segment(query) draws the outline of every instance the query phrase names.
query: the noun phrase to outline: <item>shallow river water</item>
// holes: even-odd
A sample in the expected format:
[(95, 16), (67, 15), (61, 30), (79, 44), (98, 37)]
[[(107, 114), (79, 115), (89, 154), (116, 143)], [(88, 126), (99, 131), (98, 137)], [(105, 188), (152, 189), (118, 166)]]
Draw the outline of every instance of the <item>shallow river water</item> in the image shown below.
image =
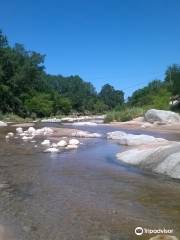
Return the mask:
[[(174, 230), (173, 235), (180, 237), (180, 182), (161, 176), (150, 173), (144, 172), (136, 168), (125, 165), (116, 160), (115, 154), (122, 151), (123, 147), (111, 141), (108, 141), (104, 138), (99, 139), (83, 140), (83, 144), (76, 150), (65, 151), (57, 154), (50, 154), (44, 153), (40, 147), (35, 148), (33, 143), (24, 143), (18, 140), (12, 140), (7, 144), (4, 137), (9, 129), (0, 128), (0, 223), (8, 233), (5, 239), (22, 240), (104, 240), (149, 239), (151, 235), (145, 234), (140, 237), (135, 235), (134, 229), (139, 226), (150, 229), (165, 228)], [(95, 127), (82, 127), (80, 128), (94, 132), (106, 133), (108, 131), (118, 130), (114, 127), (99, 126)], [(171, 139), (179, 139), (179, 136), (171, 135), (153, 134), (151, 135), (161, 136)]]

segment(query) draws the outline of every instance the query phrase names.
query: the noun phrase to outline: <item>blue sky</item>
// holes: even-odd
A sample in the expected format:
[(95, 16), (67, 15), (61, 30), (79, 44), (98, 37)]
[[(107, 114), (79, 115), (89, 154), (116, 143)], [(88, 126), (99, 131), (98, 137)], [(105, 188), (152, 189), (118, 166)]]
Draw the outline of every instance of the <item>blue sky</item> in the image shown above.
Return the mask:
[(127, 96), (131, 94), (134, 90), (143, 86), (151, 80), (158, 78), (162, 80), (167, 66), (173, 63), (180, 63), (180, 0), (26, 0), (2, 0), (0, 6), (0, 27), (8, 37), (10, 44), (14, 44), (16, 42), (23, 43), (27, 49), (34, 50), (41, 53), (46, 54), (45, 66), (47, 72), (52, 74), (73, 75), (79, 74), (84, 80), (92, 82), (99, 91), (104, 83), (111, 83), (115, 88), (124, 90)]

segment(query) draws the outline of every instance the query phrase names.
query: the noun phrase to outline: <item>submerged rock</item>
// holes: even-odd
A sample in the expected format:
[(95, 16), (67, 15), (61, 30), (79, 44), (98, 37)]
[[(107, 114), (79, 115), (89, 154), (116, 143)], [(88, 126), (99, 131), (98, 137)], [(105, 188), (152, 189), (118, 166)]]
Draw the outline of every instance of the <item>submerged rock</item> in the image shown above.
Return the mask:
[(167, 124), (165, 123), (180, 123), (180, 117), (178, 113), (175, 113), (171, 111), (158, 110), (154, 109), (152, 109), (148, 110), (145, 114), (145, 120), (151, 123), (158, 122)]
[(115, 132), (111, 132), (107, 133), (107, 138), (109, 139), (118, 140), (118, 144), (119, 143), (123, 145), (126, 145), (133, 146), (147, 144), (155, 144), (163, 142), (166, 142), (167, 140), (160, 138), (156, 138), (152, 136), (148, 135), (140, 134), (141, 135), (128, 134), (122, 131), (113, 131)]

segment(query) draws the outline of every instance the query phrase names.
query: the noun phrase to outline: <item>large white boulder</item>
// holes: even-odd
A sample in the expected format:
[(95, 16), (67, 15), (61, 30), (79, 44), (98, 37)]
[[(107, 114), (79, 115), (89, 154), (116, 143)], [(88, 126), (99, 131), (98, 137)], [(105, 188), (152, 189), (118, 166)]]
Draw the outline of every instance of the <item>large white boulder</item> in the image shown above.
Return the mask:
[(180, 151), (176, 153), (174, 153), (165, 158), (166, 159), (153, 170), (158, 173), (166, 174), (174, 178), (180, 178)]
[(180, 179), (180, 143), (176, 142), (167, 142), (166, 144), (150, 146), (146, 145), (139, 147), (134, 148), (123, 152), (119, 153), (116, 155), (118, 159), (126, 163), (139, 166), (139, 167), (150, 171), (167, 175), (172, 178), (175, 178)]
[(132, 146), (148, 144), (154, 145), (155, 144), (163, 142), (166, 142), (167, 140), (160, 138), (156, 138), (152, 136), (148, 135), (140, 134), (141, 135), (128, 134), (124, 132), (120, 131), (113, 131), (115, 132), (111, 132), (107, 133), (107, 138), (110, 139), (117, 140), (119, 144)]
[(177, 113), (171, 112), (173, 111), (167, 111), (161, 110), (152, 109), (148, 110), (145, 114), (145, 120), (151, 123), (157, 122), (164, 123), (180, 123), (180, 115)]
[(0, 127), (8, 126), (7, 125), (7, 123), (0, 121)]

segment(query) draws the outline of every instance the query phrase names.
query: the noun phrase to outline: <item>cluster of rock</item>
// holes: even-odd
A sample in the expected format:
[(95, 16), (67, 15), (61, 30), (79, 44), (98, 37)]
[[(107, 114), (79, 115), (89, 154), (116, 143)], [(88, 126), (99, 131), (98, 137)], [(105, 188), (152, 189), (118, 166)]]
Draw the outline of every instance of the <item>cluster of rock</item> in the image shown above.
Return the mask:
[(148, 135), (140, 134), (141, 135), (128, 134), (122, 131), (113, 131), (115, 132), (111, 132), (107, 133), (107, 138), (110, 139), (117, 140), (119, 144), (131, 146), (134, 146), (146, 144), (151, 144), (165, 143), (167, 142), (167, 140), (160, 138), (156, 138), (152, 136)]
[(174, 142), (170, 141), (160, 138), (156, 138), (152, 136), (146, 135), (139, 135), (129, 134), (119, 131), (111, 132), (107, 134), (107, 139), (112, 139), (117, 141), (121, 144), (126, 145), (133, 146), (133, 148), (123, 152), (117, 154), (117, 158), (122, 161), (129, 164), (135, 165), (148, 170), (158, 173), (164, 174), (174, 178), (180, 179), (180, 142)]
[(56, 118), (54, 118), (42, 119), (41, 122), (46, 122), (44, 123), (49, 122), (53, 123), (60, 122), (67, 122), (69, 123), (78, 122), (90, 120), (99, 120), (97, 121), (101, 120), (103, 121), (105, 117), (105, 115), (96, 115), (92, 116), (86, 116), (72, 117)]
[[(36, 142), (36, 140), (34, 138), (38, 136), (51, 136), (53, 133), (54, 132), (52, 128), (46, 127), (38, 129), (33, 128), (35, 127), (30, 127), (26, 130), (24, 132), (22, 127), (18, 127), (17, 129), (16, 127), (16, 134), (12, 132), (9, 132), (6, 136), (5, 138), (8, 140), (11, 138), (20, 138), (24, 141), (27, 141)], [(41, 145), (47, 147), (49, 147), (43, 152), (59, 152), (61, 148), (70, 149), (75, 149), (79, 147), (80, 141), (77, 139), (73, 138), (69, 140), (68, 141), (63, 139), (62, 139), (56, 143), (51, 142), (49, 139), (46, 139), (41, 142)], [(36, 146), (37, 148), (37, 145)]]

